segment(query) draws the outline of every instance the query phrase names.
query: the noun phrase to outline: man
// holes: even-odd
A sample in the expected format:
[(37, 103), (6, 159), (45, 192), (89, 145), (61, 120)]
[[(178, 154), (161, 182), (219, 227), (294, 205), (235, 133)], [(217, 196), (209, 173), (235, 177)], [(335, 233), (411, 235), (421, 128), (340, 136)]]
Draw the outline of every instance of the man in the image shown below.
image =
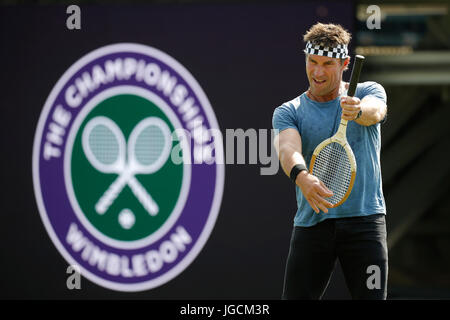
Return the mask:
[[(273, 128), (280, 130), (274, 141), (283, 170), (295, 183), (298, 209), (294, 219), (294, 225), (286, 267), (283, 294), (283, 299), (319, 299), (324, 295), (338, 258), (342, 267), (347, 285), (353, 299), (386, 299), (388, 265), (385, 216), (386, 210), (382, 189), (380, 162), (380, 124), (387, 114), (386, 95), (382, 86), (374, 82), (359, 83), (354, 97), (346, 96), (347, 84), (342, 81), (342, 74), (349, 67), (348, 45), (352, 36), (339, 25), (317, 23), (304, 35), (306, 60), (306, 72), (310, 88), (299, 96), (275, 109), (273, 116)], [(326, 200), (333, 194), (318, 178), (307, 171), (313, 151), (318, 144), (335, 133), (342, 118), (348, 120), (347, 138), (356, 158), (357, 172), (352, 192), (343, 204), (335, 208)]]

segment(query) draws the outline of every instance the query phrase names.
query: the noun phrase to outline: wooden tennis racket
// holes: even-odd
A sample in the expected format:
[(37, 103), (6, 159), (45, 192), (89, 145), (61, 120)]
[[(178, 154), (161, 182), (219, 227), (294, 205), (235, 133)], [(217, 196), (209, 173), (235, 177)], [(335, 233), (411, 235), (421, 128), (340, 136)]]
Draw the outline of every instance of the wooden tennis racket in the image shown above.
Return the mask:
[[(318, 145), (314, 150), (310, 164), (310, 172), (325, 184), (327, 188), (333, 192), (333, 196), (326, 199), (333, 205), (331, 208), (335, 208), (345, 202), (350, 194), (355, 180), (357, 167), (355, 157), (346, 137), (347, 120), (341, 119), (339, 127), (336, 133), (332, 137), (325, 140)], [(347, 96), (354, 96), (361, 71), (363, 62), (365, 58), (360, 55), (356, 55), (351, 75)]]

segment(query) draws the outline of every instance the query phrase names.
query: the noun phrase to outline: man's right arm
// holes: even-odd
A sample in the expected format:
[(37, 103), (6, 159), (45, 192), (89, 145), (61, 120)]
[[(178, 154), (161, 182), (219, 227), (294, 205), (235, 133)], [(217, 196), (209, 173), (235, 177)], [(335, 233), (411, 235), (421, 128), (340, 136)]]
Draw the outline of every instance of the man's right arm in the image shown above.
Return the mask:
[[(298, 131), (292, 128), (288, 128), (282, 131), (274, 138), (274, 145), (280, 160), (282, 168), (286, 175), (289, 176), (292, 169), (295, 165), (300, 164), (306, 165), (305, 161), (302, 155), (302, 146), (301, 137)], [(316, 213), (319, 213), (321, 209), (324, 213), (328, 212), (327, 208), (329, 208), (333, 205), (323, 198), (332, 196), (332, 192), (316, 177), (306, 171), (301, 171), (297, 176), (295, 183), (299, 186), (305, 198)]]

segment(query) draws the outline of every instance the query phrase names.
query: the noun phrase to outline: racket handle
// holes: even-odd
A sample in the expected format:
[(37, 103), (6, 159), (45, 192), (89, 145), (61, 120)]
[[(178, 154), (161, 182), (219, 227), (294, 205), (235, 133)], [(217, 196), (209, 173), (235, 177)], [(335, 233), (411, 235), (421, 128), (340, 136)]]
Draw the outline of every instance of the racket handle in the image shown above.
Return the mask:
[(154, 201), (145, 188), (141, 185), (137, 179), (133, 176), (128, 182), (128, 184), (133, 192), (134, 194), (143, 206), (148, 212), (150, 215), (154, 216), (159, 212), (159, 208), (155, 201)]
[(125, 176), (127, 175), (122, 174), (115, 180), (105, 192), (99, 200), (95, 206), (96, 212), (99, 214), (104, 214), (115, 200), (126, 184), (128, 179), (129, 178)]
[(347, 93), (347, 95), (353, 97), (356, 91), (356, 89), (359, 79), (362, 67), (365, 57), (361, 55), (356, 55), (354, 64), (352, 70), (349, 86)]

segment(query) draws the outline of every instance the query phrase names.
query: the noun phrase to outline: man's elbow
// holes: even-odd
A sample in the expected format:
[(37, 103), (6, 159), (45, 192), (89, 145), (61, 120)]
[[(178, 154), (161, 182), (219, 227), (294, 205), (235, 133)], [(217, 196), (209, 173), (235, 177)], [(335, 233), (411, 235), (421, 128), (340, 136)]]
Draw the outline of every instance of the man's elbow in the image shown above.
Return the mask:
[(273, 145), (278, 156), (279, 158), (280, 156), (280, 148), (279, 139), (279, 135), (274, 136)]
[(380, 114), (380, 118), (379, 122), (385, 123), (384, 122), (386, 121), (387, 117), (387, 106), (385, 103), (382, 109), (381, 107)]
[(385, 118), (387, 113), (387, 109), (386, 105), (382, 105), (376, 112), (372, 113), (368, 118), (363, 117), (355, 121), (359, 124), (365, 126), (369, 126), (374, 125), (381, 122), (386, 119)]
[(383, 104), (378, 110), (375, 117), (374, 118), (374, 123), (372, 124), (376, 124), (382, 122), (386, 119), (387, 112), (387, 108), (386, 104)]

